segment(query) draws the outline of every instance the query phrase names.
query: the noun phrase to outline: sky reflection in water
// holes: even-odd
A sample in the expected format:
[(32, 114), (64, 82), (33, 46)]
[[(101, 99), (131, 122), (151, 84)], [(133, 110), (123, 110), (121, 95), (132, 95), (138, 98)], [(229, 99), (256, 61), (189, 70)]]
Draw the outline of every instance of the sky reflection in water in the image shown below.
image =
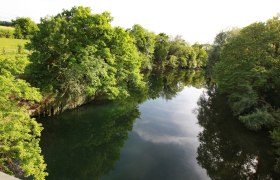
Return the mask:
[(141, 113), (141, 117), (137, 119), (133, 126), (133, 130), (129, 133), (129, 137), (124, 146), (121, 152), (121, 158), (115, 165), (115, 169), (101, 179), (178, 179), (209, 179), (207, 176), (206, 171), (199, 166), (196, 159), (197, 155), (196, 151), (199, 144), (197, 136), (202, 129), (197, 123), (197, 119), (194, 111), (197, 106), (197, 102), (204, 89), (198, 89), (191, 87), (187, 87), (171, 100), (167, 100), (160, 98), (153, 100), (149, 100), (140, 105), (139, 110)]

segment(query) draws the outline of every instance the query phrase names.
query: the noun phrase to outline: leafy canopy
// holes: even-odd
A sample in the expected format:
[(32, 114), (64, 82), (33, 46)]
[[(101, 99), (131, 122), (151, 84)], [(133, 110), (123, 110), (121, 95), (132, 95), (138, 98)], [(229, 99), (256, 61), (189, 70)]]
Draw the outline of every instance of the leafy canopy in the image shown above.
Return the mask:
[(39, 139), (42, 128), (40, 124), (36, 122), (34, 118), (30, 118), (26, 104), (32, 104), (32, 102), (39, 101), (41, 100), (41, 96), (37, 89), (33, 88), (24, 80), (17, 78), (18, 74), (23, 73), (24, 69), (28, 62), (25, 58), (19, 57), (16, 59), (9, 58), (5, 59), (1, 58), (0, 61), (0, 145), (0, 170), (10, 174), (13, 174), (20, 177), (27, 177), (31, 176), (35, 179), (43, 179), (48, 174), (45, 172), (46, 166), (43, 158), (41, 155), (41, 150), (39, 144)]

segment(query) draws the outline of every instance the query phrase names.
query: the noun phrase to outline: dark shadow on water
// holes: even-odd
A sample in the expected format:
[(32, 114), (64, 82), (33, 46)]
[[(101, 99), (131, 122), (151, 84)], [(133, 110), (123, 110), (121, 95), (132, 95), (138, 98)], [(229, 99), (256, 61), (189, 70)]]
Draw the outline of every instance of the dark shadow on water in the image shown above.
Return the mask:
[(227, 105), (227, 100), (222, 96), (216, 93), (214, 88), (209, 88), (206, 94), (202, 95), (198, 103), (198, 122), (204, 129), (199, 135), (200, 146), (197, 151), (198, 154), (197, 159), (200, 165), (207, 170), (207, 172), (211, 179), (232, 179), (236, 180), (245, 179), (280, 179), (280, 176), (273, 169), (275, 162), (275, 158), (269, 137), (268, 132), (256, 132), (248, 130), (239, 122), (237, 118), (233, 117), (232, 113)]
[(115, 103), (108, 103), (110, 104), (98, 105), (93, 105), (85, 106), (73, 111), (69, 112), (50, 118), (44, 119), (44, 131), (43, 131), (41, 144), (47, 165), (47, 171), (50, 173), (48, 179), (94, 179), (110, 171), (113, 167), (115, 161), (119, 159), (119, 152), (128, 136), (128, 132), (132, 129), (133, 121), (139, 116), (139, 112), (135, 106), (136, 105), (126, 104), (126, 106)]

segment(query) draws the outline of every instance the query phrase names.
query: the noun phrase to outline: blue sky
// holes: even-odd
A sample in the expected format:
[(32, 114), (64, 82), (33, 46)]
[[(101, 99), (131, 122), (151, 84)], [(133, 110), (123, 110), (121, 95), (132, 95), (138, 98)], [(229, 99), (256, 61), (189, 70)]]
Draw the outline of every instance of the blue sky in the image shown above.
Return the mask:
[(113, 25), (129, 28), (136, 24), (140, 24), (144, 27), (156, 33), (164, 32), (172, 36), (182, 35), (185, 40), (191, 43), (199, 42), (202, 43), (211, 43), (214, 39), (216, 34), (222, 30), (232, 27), (243, 27), (257, 21), (264, 21), (280, 13), (280, 0), (204, 0), (23, 0), (9, 0), (1, 2), (0, 11), (0, 20), (10, 20), (20, 16), (31, 17), (34, 21), (39, 22), (41, 17), (49, 15), (54, 15), (62, 11), (62, 9), (69, 9), (74, 6), (82, 5), (91, 7), (94, 13), (100, 13), (104, 11), (109, 11), (114, 18)]

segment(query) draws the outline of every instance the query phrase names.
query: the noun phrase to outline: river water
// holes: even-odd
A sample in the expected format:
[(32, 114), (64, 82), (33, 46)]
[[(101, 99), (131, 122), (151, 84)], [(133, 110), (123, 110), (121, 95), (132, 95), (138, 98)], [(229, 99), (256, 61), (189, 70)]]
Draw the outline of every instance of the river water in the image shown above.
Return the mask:
[(50, 118), (45, 118), (41, 120), (45, 128), (42, 135), (41, 146), (49, 174), (48, 179), (95, 179), (108, 180), (112, 179), (129, 180), (158, 180), (178, 180), (235, 179), (276, 179), (280, 177), (273, 169), (275, 159), (269, 139), (265, 137), (265, 132), (256, 133), (247, 130), (233, 117), (223, 98), (219, 96), (212, 90), (206, 88), (202, 74), (191, 72), (175, 72), (167, 74), (151, 74), (147, 81), (148, 86), (144, 94), (119, 101), (86, 105)]

